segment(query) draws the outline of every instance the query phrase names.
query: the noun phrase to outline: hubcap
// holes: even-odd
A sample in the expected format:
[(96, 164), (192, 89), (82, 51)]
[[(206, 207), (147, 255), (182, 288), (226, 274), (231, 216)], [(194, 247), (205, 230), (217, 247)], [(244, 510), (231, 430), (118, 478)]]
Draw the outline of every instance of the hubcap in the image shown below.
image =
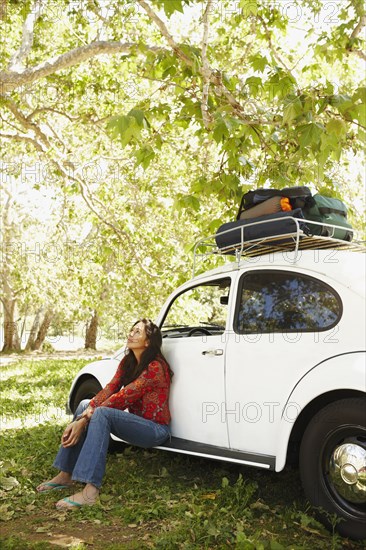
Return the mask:
[(333, 485), (341, 496), (352, 503), (366, 503), (366, 449), (362, 447), (358, 441), (356, 440), (344, 443), (336, 448), (330, 457), (329, 466), (329, 475)]

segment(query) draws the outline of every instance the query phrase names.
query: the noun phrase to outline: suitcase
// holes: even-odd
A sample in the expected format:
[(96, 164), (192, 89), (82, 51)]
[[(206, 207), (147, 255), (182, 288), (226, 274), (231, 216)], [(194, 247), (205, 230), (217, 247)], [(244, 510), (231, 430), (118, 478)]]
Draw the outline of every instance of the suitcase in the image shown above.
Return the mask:
[(310, 197), (311, 199), (311, 192), (309, 188), (305, 186), (300, 186), (296, 187), (291, 187), (280, 189), (264, 189), (262, 188), (245, 193), (242, 197), (237, 218), (239, 221), (243, 211), (250, 210), (258, 204), (262, 203), (276, 196), (285, 197), (289, 198), (291, 207), (292, 209), (303, 208)]
[(353, 237), (353, 232), (352, 227), (347, 221), (347, 207), (341, 200), (316, 194), (312, 198), (304, 208), (303, 213), (306, 220), (320, 222), (324, 224), (336, 225), (340, 227), (335, 228), (324, 225), (317, 225), (308, 223), (309, 230), (311, 234), (315, 235), (332, 237), (339, 240), (351, 241)]
[[(296, 233), (297, 229), (296, 222), (291, 218), (298, 218), (300, 220), (300, 229), (306, 233), (309, 233), (301, 209), (296, 209), (288, 212), (280, 212), (276, 214), (271, 214), (248, 220), (239, 220), (223, 224), (218, 230), (215, 237), (216, 243), (219, 249), (240, 245), (241, 241), (241, 229), (244, 225), (244, 233), (243, 237), (245, 242), (266, 237), (284, 235), (290, 233)], [(286, 241), (283, 239), (271, 241), (271, 244), (281, 243), (282, 244)], [(256, 225), (251, 224), (256, 223)]]

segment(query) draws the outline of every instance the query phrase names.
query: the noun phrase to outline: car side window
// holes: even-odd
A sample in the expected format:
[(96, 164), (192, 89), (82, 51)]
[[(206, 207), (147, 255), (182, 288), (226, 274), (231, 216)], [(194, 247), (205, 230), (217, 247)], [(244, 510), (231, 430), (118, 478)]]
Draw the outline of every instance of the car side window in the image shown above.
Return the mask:
[(202, 336), (202, 334), (221, 334), (225, 331), (228, 306), (228, 299), (230, 287), (230, 278), (226, 278), (208, 282), (193, 287), (178, 295), (171, 304), (161, 327), (163, 337), (173, 337)]
[(296, 332), (322, 331), (330, 329), (339, 321), (342, 313), (342, 305), (340, 297), (335, 290), (320, 280), (298, 273), (275, 270), (264, 270), (262, 271), (252, 271), (244, 274), (240, 282), (235, 319), (235, 331), (240, 334), (251, 333)]

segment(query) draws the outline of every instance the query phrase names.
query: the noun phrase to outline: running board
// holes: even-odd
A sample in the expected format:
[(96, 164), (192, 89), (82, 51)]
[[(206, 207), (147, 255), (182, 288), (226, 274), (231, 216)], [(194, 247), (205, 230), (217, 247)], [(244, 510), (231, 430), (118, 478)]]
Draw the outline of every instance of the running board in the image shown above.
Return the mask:
[(214, 446), (188, 440), (172, 437), (168, 442), (163, 445), (158, 446), (153, 448), (184, 454), (231, 462), (236, 463), (263, 468), (271, 470), (275, 470), (275, 457), (270, 455), (253, 454), (251, 453)]

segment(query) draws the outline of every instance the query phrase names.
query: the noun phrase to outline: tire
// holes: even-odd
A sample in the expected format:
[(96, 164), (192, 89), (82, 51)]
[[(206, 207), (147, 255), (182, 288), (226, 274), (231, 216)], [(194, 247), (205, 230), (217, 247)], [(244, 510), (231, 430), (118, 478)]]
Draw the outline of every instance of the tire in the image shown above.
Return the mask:
[(102, 388), (102, 387), (96, 378), (91, 377), (89, 378), (83, 379), (76, 389), (72, 397), (71, 404), (71, 409), (74, 414), (80, 402), (85, 399), (92, 399)]
[(350, 398), (337, 401), (326, 406), (315, 415), (306, 428), (301, 444), (299, 465), (301, 478), (305, 493), (310, 503), (316, 508), (320, 520), (330, 529), (334, 523), (334, 514), (340, 519), (334, 528), (342, 535), (356, 540), (366, 538), (366, 399), (358, 398)]

